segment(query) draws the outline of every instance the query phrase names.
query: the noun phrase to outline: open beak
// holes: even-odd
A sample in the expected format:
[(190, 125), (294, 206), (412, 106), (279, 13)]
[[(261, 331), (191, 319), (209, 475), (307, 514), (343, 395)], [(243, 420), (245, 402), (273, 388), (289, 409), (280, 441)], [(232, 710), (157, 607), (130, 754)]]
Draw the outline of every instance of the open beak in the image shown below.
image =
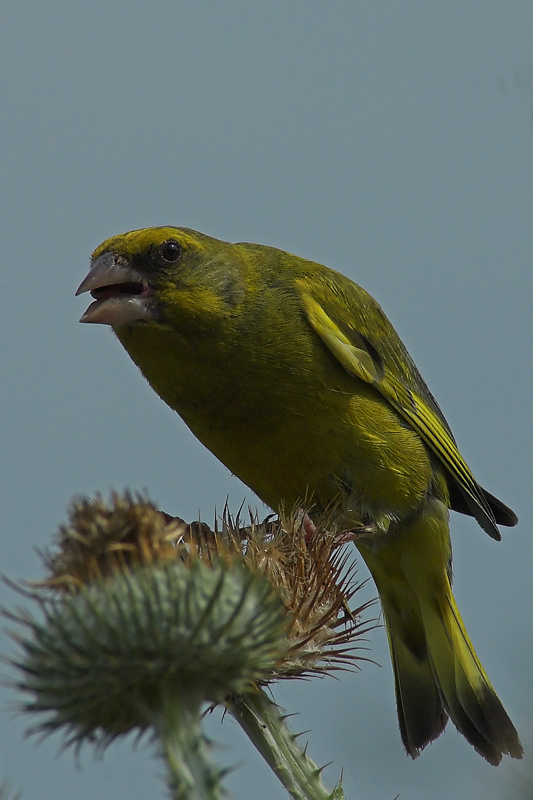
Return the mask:
[(106, 252), (93, 261), (88, 274), (76, 291), (76, 295), (89, 291), (95, 300), (87, 309), (80, 319), (80, 322), (107, 324), (115, 328), (125, 324), (140, 320), (152, 320), (156, 317), (153, 291), (142, 275), (132, 268), (124, 258), (111, 252)]

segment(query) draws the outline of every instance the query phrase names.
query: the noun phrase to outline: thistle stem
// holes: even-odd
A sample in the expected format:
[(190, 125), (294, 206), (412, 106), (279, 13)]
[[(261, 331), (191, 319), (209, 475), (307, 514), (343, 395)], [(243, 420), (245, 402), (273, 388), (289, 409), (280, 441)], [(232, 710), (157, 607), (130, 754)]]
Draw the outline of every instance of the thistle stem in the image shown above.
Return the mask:
[(159, 742), (160, 755), (166, 764), (168, 775), (168, 786), (172, 800), (222, 800), (221, 780), (225, 772), (216, 767), (209, 755), (210, 744), (200, 727), (202, 697), (198, 697), (195, 692), (183, 692), (164, 687), (159, 696), (160, 701), (145, 712)]
[(298, 743), (297, 736), (288, 729), (285, 717), (277, 706), (261, 688), (243, 695), (235, 696), (225, 702), (228, 709), (294, 800), (344, 800), (344, 794), (340, 784), (332, 792), (328, 792), (321, 779), (321, 769), (308, 756)]

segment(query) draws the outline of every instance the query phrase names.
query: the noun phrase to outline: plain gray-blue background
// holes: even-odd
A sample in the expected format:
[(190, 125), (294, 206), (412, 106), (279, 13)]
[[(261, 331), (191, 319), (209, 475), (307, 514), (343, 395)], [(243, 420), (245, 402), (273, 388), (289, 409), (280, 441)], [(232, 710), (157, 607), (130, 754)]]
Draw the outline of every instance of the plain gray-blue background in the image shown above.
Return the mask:
[[(327, 264), (360, 282), (383, 304), (447, 415), (463, 452), (481, 482), (516, 509), (522, 523), (496, 544), (469, 519), (452, 515), (456, 595), (471, 637), (528, 750), (533, 732), (531, 409), (532, 405), (533, 4), (516, 0), (370, 2), (329, 0), (205, 1), (4, 0), (0, 12), (1, 316), (1, 571), (15, 579), (41, 576), (36, 547), (47, 547), (71, 495), (115, 488), (146, 488), (163, 509), (190, 518), (211, 519), (228, 494), (233, 508), (254, 497), (191, 436), (181, 421), (154, 395), (107, 328), (77, 324), (88, 298), (73, 298), (94, 247), (110, 235), (145, 225), (174, 224), (196, 228), (219, 238), (271, 244)], [(347, 798), (524, 798), (528, 761), (490, 768), (451, 727), (413, 763), (401, 750), (385, 631), (372, 634), (372, 655), (383, 667), (366, 664), (361, 673), (276, 687), (275, 696), (295, 716), (292, 727), (308, 730), (309, 754), (319, 763), (332, 762), (325, 775), (331, 786), (343, 768)], [(0, 775), (31, 799), (162, 797), (161, 768), (143, 745), (132, 753), (131, 740), (110, 749), (100, 762), (86, 749), (77, 770), (71, 752), (57, 757), (59, 737), (42, 743), (22, 739), (26, 722), (6, 712), (14, 694), (1, 690)], [(286, 795), (232, 720), (215, 715), (207, 729), (221, 745), (216, 758), (236, 767), (227, 782), (232, 797), (265, 800)], [(3, 586), (0, 600), (11, 606), (20, 602)]]

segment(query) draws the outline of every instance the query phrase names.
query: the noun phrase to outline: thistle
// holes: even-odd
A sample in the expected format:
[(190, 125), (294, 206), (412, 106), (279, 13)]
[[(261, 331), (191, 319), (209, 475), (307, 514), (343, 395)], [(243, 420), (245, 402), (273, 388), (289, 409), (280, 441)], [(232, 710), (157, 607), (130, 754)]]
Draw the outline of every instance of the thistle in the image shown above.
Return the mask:
[(318, 528), (310, 538), (300, 511), (260, 524), (253, 516), (244, 528), (226, 512), (219, 530), (167, 516), (145, 497), (113, 494), (110, 500), (79, 498), (72, 503), (67, 524), (61, 527), (53, 549), (42, 554), (47, 576), (32, 587), (31, 595), (40, 608), (38, 617), (24, 610), (6, 615), (19, 626), (10, 633), (18, 645), (18, 654), (9, 660), (18, 674), (12, 684), (28, 697), (22, 709), (40, 718), (30, 732), (63, 732), (65, 744), (79, 747), (88, 740), (102, 747), (131, 731), (152, 733), (166, 762), (173, 798), (220, 798), (223, 771), (210, 760), (210, 743), (201, 731), (201, 717), (206, 704), (225, 704), (294, 797), (342, 797), (324, 790), (319, 771), (302, 750), (263, 688), (274, 681), (357, 666), (361, 635), (370, 628), (359, 621), (364, 606), (351, 612), (349, 604), (355, 593), (354, 568), (339, 544), (343, 537), (331, 526)]

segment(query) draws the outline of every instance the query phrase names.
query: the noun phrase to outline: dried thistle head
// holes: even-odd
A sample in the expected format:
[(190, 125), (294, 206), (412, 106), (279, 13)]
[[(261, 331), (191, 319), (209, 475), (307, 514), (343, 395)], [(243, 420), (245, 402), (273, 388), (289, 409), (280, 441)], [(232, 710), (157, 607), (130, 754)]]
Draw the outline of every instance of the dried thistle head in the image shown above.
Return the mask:
[(356, 564), (349, 550), (342, 546), (347, 542), (346, 531), (337, 527), (334, 510), (329, 512), (314, 524), (302, 508), (298, 507), (287, 513), (282, 508), (276, 521), (259, 522), (251, 516), (250, 525), (242, 528), (226, 511), (224, 518), (222, 548), (227, 548), (226, 541), (239, 546), (244, 561), (251, 570), (263, 573), (280, 597), (290, 620), (288, 651), (272, 675), (272, 679), (299, 677), (312, 673), (323, 673), (339, 668), (353, 668), (361, 658), (359, 652), (364, 649), (364, 635), (374, 627), (374, 621), (361, 622), (361, 615), (374, 601), (364, 603), (354, 609), (350, 608), (351, 601), (361, 585), (356, 582)]
[(151, 501), (139, 494), (134, 495), (127, 491), (122, 494), (112, 492), (109, 502), (98, 493), (94, 498), (78, 497), (73, 499), (68, 510), (68, 524), (61, 525), (56, 538), (54, 550), (43, 552), (42, 557), (49, 576), (38, 585), (61, 590), (77, 590), (89, 584), (96, 578), (106, 577), (134, 566), (176, 559), (180, 552), (178, 547), (186, 532), (186, 524), (159, 511)]

